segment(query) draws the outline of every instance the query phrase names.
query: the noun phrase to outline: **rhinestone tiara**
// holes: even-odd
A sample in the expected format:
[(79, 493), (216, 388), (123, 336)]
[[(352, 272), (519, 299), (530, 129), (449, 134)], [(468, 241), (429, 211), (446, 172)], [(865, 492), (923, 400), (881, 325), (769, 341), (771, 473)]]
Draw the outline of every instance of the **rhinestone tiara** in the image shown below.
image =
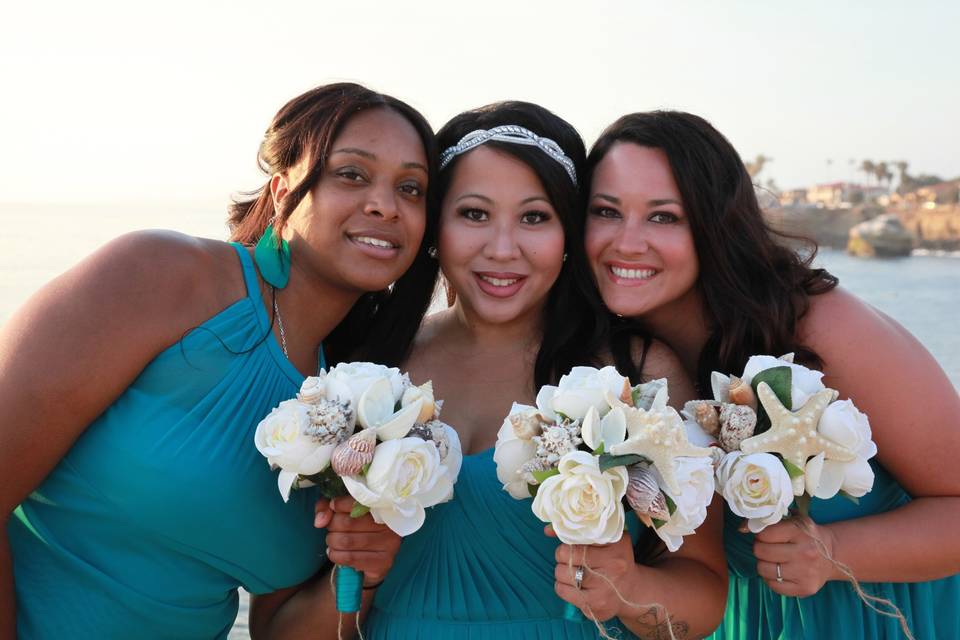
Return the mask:
[(447, 148), (441, 153), (439, 169), (443, 169), (456, 157), (491, 140), (538, 147), (551, 158), (560, 163), (576, 187), (577, 177), (574, 163), (554, 140), (539, 136), (530, 130), (518, 125), (500, 125), (487, 130), (482, 129), (473, 131), (462, 137), (457, 144)]

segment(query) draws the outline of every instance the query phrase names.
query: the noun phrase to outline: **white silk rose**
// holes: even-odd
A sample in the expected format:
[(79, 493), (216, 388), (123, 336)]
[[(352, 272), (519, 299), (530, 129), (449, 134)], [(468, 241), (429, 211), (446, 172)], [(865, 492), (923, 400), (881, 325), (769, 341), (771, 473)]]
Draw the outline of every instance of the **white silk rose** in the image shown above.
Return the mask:
[(328, 465), (336, 443), (321, 444), (310, 431), (311, 423), (308, 406), (297, 400), (290, 399), (282, 402), (258, 424), (255, 434), (255, 445), (258, 451), (265, 456), (272, 469), (279, 467), (278, 486), (284, 501), (288, 501), (290, 492), (300, 476), (309, 476), (320, 472)]
[(847, 462), (825, 459), (823, 453), (808, 460), (805, 470), (805, 481), (807, 490), (812, 496), (823, 499), (833, 498), (840, 490), (853, 497), (861, 497), (871, 490), (874, 480), (874, 473), (867, 460), (877, 454), (877, 446), (872, 440), (872, 433), (867, 416), (858, 410), (851, 400), (835, 401), (827, 407), (820, 420), (818, 430), (823, 436), (847, 448), (857, 456), (853, 461)]
[(666, 545), (670, 552), (676, 552), (682, 544), (684, 536), (691, 535), (707, 518), (707, 509), (712, 500), (715, 488), (713, 463), (711, 457), (676, 457), (674, 471), (680, 487), (680, 492), (672, 492), (667, 488), (663, 477), (655, 467), (650, 467), (662, 491), (669, 496), (677, 507), (666, 523), (654, 529), (656, 533)]
[[(355, 407), (366, 390), (379, 379), (384, 378), (390, 383), (394, 403), (399, 402), (409, 382), (408, 378), (396, 368), (389, 368), (383, 365), (366, 362), (344, 362), (336, 365), (326, 373), (326, 381), (330, 389), (336, 389), (336, 396), (341, 400), (348, 400)], [(342, 397), (344, 388), (349, 390), (350, 398)]]
[(530, 497), (528, 486), (529, 480), (520, 468), (536, 456), (537, 446), (530, 438), (519, 437), (523, 435), (531, 435), (524, 432), (519, 434), (510, 417), (518, 416), (529, 419), (534, 419), (537, 412), (535, 407), (514, 403), (508, 416), (504, 421), (498, 433), (494, 453), (497, 478), (503, 484), (503, 488), (514, 498), (519, 499)]
[(738, 451), (732, 451), (725, 456), (718, 467), (716, 473), (718, 491), (723, 495), (733, 513), (748, 519), (748, 529), (755, 534), (767, 526), (777, 523), (787, 514), (794, 497), (791, 480), (781, 461), (773, 455), (766, 453), (758, 453), (745, 455)]
[(625, 516), (622, 501), (625, 494), (628, 477), (626, 467), (619, 466), (600, 472), (598, 457), (583, 451), (572, 451), (561, 458), (558, 466), (559, 474), (549, 477), (540, 485), (532, 506), (534, 514), (542, 521), (551, 524), (559, 539), (566, 544), (606, 544), (618, 541), (623, 535)]
[(788, 366), (791, 370), (791, 396), (792, 404), (789, 408), (793, 411), (800, 409), (811, 396), (825, 388), (822, 382), (823, 373), (798, 365), (786, 360), (765, 355), (751, 356), (745, 367), (741, 378), (746, 385), (751, 385), (754, 377), (763, 371), (775, 367)]
[[(370, 509), (370, 513), (376, 522), (386, 525), (398, 535), (405, 536), (417, 531), (425, 520), (425, 508), (452, 499), (453, 487), (462, 457), (458, 439), (455, 447), (451, 445), (446, 460), (442, 461), (437, 448), (432, 442), (416, 437), (405, 437), (382, 442), (377, 445), (372, 462), (364, 476), (343, 476), (342, 480), (351, 496)], [(453, 441), (457, 436), (449, 427), (447, 435)]]
[(627, 379), (618, 373), (612, 365), (599, 369), (582, 366), (573, 368), (570, 373), (561, 377), (557, 386), (547, 385), (541, 388), (536, 400), (537, 406), (544, 417), (551, 421), (556, 420), (558, 412), (572, 420), (583, 420), (592, 406), (603, 416), (611, 407), (606, 400), (607, 392), (618, 398), (629, 385)]

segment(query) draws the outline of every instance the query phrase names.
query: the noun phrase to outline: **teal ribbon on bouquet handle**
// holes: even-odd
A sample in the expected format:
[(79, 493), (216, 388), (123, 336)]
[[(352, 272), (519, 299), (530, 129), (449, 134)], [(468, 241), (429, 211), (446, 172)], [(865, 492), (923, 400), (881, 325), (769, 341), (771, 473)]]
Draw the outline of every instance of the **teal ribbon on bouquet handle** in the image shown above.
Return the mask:
[(575, 623), (580, 623), (585, 621), (585, 617), (579, 608), (573, 604), (568, 602), (565, 602), (563, 617), (567, 621)]
[(336, 593), (335, 598), (337, 611), (341, 613), (356, 613), (361, 609), (363, 578), (363, 573), (349, 566), (336, 565), (335, 588)]

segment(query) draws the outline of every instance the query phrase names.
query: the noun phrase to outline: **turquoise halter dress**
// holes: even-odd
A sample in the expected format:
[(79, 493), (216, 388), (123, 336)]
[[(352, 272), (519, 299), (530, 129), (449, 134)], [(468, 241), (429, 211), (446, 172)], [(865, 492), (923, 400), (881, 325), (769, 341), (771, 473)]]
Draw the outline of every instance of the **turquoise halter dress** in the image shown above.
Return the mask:
[[(531, 512), (531, 500), (516, 500), (506, 493), (497, 479), (492, 448), (478, 454), (465, 456), (452, 500), (429, 509), (423, 528), (405, 538), (385, 582), (379, 587), (363, 633), (367, 640), (585, 640), (600, 637), (593, 622), (572, 623), (562, 619), (564, 603), (554, 592), (555, 549), (560, 542), (543, 534), (544, 524)], [(605, 627), (620, 639), (634, 638), (616, 620), (607, 622)], [(633, 533), (637, 530), (636, 518), (628, 518)]]
[(90, 425), (39, 487), (16, 509), (9, 522), (17, 605), (17, 627), (19, 640), (58, 639), (225, 639), (238, 611), (238, 586), (258, 595), (300, 583), (314, 574), (324, 562), (325, 533), (313, 528), (315, 489), (298, 489), (285, 504), (277, 488), (277, 477), (254, 446), (255, 425), (278, 403), (295, 395), (304, 377), (287, 360), (269, 331), (269, 321), (261, 300), (255, 268), (246, 250), (236, 245), (248, 294), (160, 353), (112, 405)]
[[(777, 640), (845, 638), (896, 639), (904, 638), (898, 620), (874, 613), (857, 596), (851, 584), (839, 581), (827, 582), (818, 593), (804, 598), (782, 596), (770, 590), (756, 572), (756, 560), (752, 550), (753, 536), (737, 532), (741, 519), (726, 508), (724, 538), (730, 574), (728, 602), (722, 625), (712, 637), (716, 640)], [(960, 574), (940, 580), (914, 583), (861, 583), (866, 593), (891, 600), (903, 613), (915, 638), (937, 640), (960, 639)], [(873, 489), (856, 504), (840, 496), (827, 500), (812, 500), (810, 515), (815, 522), (825, 524), (889, 511), (909, 502), (910, 498), (891, 475), (878, 464), (871, 462), (876, 476)]]

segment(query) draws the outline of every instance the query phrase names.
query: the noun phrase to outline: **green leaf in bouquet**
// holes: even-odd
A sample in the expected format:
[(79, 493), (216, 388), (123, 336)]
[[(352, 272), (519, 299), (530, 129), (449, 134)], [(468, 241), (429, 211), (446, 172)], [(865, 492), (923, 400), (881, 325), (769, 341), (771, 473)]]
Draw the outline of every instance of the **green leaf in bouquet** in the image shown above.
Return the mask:
[[(761, 382), (766, 382), (783, 405), (788, 408), (792, 407), (792, 369), (787, 366), (777, 366), (760, 372), (752, 379), (751, 386), (755, 394), (758, 386)], [(754, 436), (767, 431), (770, 427), (770, 420), (761, 402), (757, 408), (757, 424)]]
[(673, 499), (667, 494), (663, 492), (668, 509), (668, 513), (672, 516), (676, 512), (677, 506)]
[(783, 458), (780, 458), (782, 463), (786, 470), (790, 478), (793, 479), (804, 476), (805, 474), (804, 470), (798, 467), (789, 461)]
[(547, 478), (551, 477), (560, 473), (557, 468), (553, 468), (545, 470), (532, 471), (531, 474), (537, 481), (537, 486), (543, 483)]
[(361, 471), (361, 475), (365, 475), (367, 474), (370, 467), (371, 463), (367, 463), (362, 466)]
[(561, 422), (575, 422), (570, 417), (563, 413), (555, 410), (555, 414), (560, 418)]
[(598, 456), (603, 455), (605, 448), (605, 444), (602, 440), (598, 447), (593, 451), (593, 455), (594, 455)]
[(536, 497), (540, 484), (534, 484), (528, 483), (528, 491), (531, 497)]
[(330, 499), (346, 495), (348, 492), (341, 478), (333, 471), (332, 467), (329, 466), (319, 473), (305, 477), (318, 486), (319, 493), (324, 497)]
[(661, 527), (667, 523), (667, 521), (654, 518), (651, 519), (651, 520), (655, 529), (657, 529)]
[(649, 461), (646, 457), (636, 454), (631, 454), (615, 455), (607, 453), (603, 453), (600, 457), (598, 464), (601, 472), (617, 466), (629, 466), (640, 462)]
[(358, 518), (363, 516), (370, 512), (370, 508), (367, 506), (360, 503), (355, 503), (350, 513), (350, 518)]
[(859, 505), (860, 501), (858, 497), (853, 496), (841, 490), (839, 491), (839, 495), (855, 504)]

